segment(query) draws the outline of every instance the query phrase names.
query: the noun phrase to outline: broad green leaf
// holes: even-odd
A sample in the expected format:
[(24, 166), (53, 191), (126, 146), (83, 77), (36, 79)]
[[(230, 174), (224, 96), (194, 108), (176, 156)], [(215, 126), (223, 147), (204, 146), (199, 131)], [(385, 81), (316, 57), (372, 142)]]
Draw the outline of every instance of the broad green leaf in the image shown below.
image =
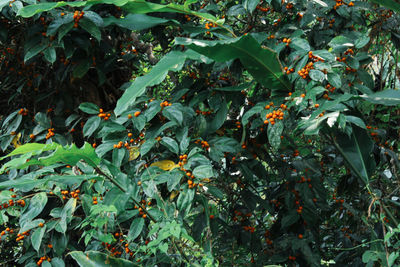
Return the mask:
[(219, 105), (221, 105), (220, 109), (217, 112), (215, 116), (211, 122), (207, 125), (207, 133), (212, 133), (219, 129), (224, 123), (227, 118), (228, 110), (229, 112), (228, 105), (225, 100)]
[(70, 185), (84, 181), (93, 179), (98, 180), (102, 179), (97, 175), (49, 175), (44, 178), (40, 179), (32, 179), (31, 177), (21, 178), (13, 180), (5, 181), (0, 183), (0, 190), (3, 190), (7, 189), (12, 188), (18, 189), (24, 192), (28, 191), (36, 187), (40, 187), (40, 186), (49, 182), (56, 182)]
[(193, 51), (189, 50), (184, 52), (174, 51), (171, 52), (166, 55), (154, 66), (150, 72), (143, 76), (136, 78), (134, 82), (127, 88), (121, 98), (118, 100), (117, 105), (114, 111), (117, 116), (121, 115), (124, 112), (132, 105), (134, 104), (137, 97), (142, 95), (145, 91), (148, 86), (153, 86), (158, 84), (162, 82), (165, 78), (169, 71), (177, 71), (181, 70), (186, 59), (193, 59), (198, 60), (203, 59), (204, 62), (207, 59)]
[(163, 137), (160, 143), (166, 147), (172, 152), (176, 154), (179, 154), (179, 147), (177, 142), (173, 139), (169, 137)]
[(17, 148), (7, 155), (3, 157), (0, 158), (0, 160), (4, 160), (2, 159), (9, 157), (16, 155), (31, 153), (31, 155), (37, 155), (45, 151), (53, 150), (57, 148), (59, 145), (55, 143), (47, 144), (31, 143), (27, 143), (29, 144), (25, 144)]
[(17, 15), (21, 16), (25, 18), (31, 17), (38, 13), (49, 11), (55, 8), (64, 6), (68, 5), (72, 7), (78, 7), (83, 6), (88, 2), (84, 1), (68, 2), (61, 1), (59, 2), (52, 2), (54, 3), (48, 2), (28, 5), (24, 7), (19, 10)]
[(111, 267), (109, 266), (118, 267), (130, 267), (139, 266), (132, 262), (124, 259), (111, 257), (110, 255), (95, 251), (88, 251), (84, 252), (80, 251), (73, 251), (66, 255), (70, 255), (81, 267)]
[(41, 213), (44, 208), (46, 204), (48, 199), (46, 193), (44, 192), (40, 192), (42, 193), (38, 193), (30, 200), (28, 208), (25, 211), (21, 216), (20, 219), (20, 223), (28, 221), (33, 219)]
[(38, 252), (39, 252), (40, 246), (42, 242), (42, 240), (46, 230), (46, 225), (42, 226), (44, 227), (39, 227), (32, 233), (31, 240), (33, 248)]
[(201, 165), (197, 167), (193, 170), (193, 175), (197, 178), (203, 179), (204, 178), (210, 178), (214, 176), (213, 174), (213, 170), (211, 165)]
[(274, 125), (270, 124), (268, 126), (268, 131), (267, 129), (269, 143), (270, 143), (272, 147), (276, 149), (280, 147), (279, 146), (281, 142), (281, 137), (283, 130), (284, 127), (282, 121), (279, 121), (278, 119)]
[(92, 116), (94, 117), (89, 118), (86, 122), (83, 128), (83, 133), (85, 137), (89, 137), (96, 131), (100, 124), (101, 120), (101, 118), (97, 116)]
[(176, 44), (184, 45), (189, 48), (210, 58), (218, 62), (225, 62), (230, 60), (239, 59), (244, 66), (255, 79), (264, 86), (272, 90), (272, 95), (285, 94), (292, 88), (286, 76), (283, 72), (282, 67), (276, 53), (272, 50), (261, 46), (250, 34), (243, 37), (218, 41), (212, 41), (198, 40), (187, 38), (176, 38)]
[(171, 104), (173, 105), (164, 108), (162, 114), (167, 118), (170, 120), (175, 121), (178, 125), (182, 125), (183, 119), (183, 114), (181, 110), (181, 108), (182, 106), (178, 104)]
[(52, 46), (49, 47), (43, 51), (45, 59), (50, 63), (53, 64), (56, 60), (56, 51), (54, 47)]
[(140, 217), (133, 220), (130, 227), (127, 238), (128, 238), (128, 240), (132, 241), (136, 239), (138, 237), (142, 230), (144, 225), (144, 219)]
[(250, 121), (249, 120), (253, 115), (261, 113), (261, 111), (265, 108), (263, 103), (258, 103), (244, 114), (242, 118), (242, 122), (243, 126), (248, 125), (246, 124)]
[(76, 207), (77, 202), (76, 198), (70, 198), (63, 208), (62, 212), (61, 213), (61, 217), (59, 223), (62, 233), (65, 233), (67, 229), (67, 225), (71, 220)]
[(79, 109), (84, 112), (90, 114), (98, 114), (100, 108), (96, 105), (92, 103), (86, 102), (79, 104)]
[(387, 8), (394, 10), (392, 11), (400, 12), (400, 3), (395, 1), (396, 0), (369, 0), (372, 2), (376, 4), (378, 4), (386, 7)]
[(170, 21), (162, 18), (154, 17), (142, 14), (128, 14), (128, 15), (122, 18), (116, 18), (112, 16), (104, 19), (104, 27), (115, 24), (116, 25), (120, 27), (129, 29), (130, 30), (142, 30), (146, 29), (151, 28), (157, 25), (166, 23)]
[(368, 95), (361, 95), (360, 97), (365, 100), (371, 103), (375, 104), (379, 104), (387, 106), (393, 106), (400, 105), (400, 90), (396, 90), (389, 89), (381, 91)]
[(359, 177), (363, 181), (367, 184), (369, 183), (369, 177), (371, 172), (375, 167), (375, 161), (372, 156), (373, 143), (368, 135), (367, 131), (356, 126), (354, 126), (350, 137), (345, 134), (340, 132), (336, 133), (336, 141), (335, 143), (336, 147), (343, 157), (355, 175)]
[(88, 19), (84, 16), (79, 22), (79, 26), (81, 27), (89, 33), (95, 38), (99, 41), (101, 40), (101, 32), (98, 26), (92, 21)]
[(282, 218), (281, 225), (282, 228), (286, 228), (295, 223), (300, 219), (300, 217), (296, 210), (291, 210)]

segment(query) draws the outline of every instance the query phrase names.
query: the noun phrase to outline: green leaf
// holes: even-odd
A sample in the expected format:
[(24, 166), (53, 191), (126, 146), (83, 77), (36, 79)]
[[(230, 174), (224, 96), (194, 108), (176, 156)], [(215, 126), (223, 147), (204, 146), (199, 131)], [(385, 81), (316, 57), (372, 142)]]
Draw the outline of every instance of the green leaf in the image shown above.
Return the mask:
[(300, 217), (296, 210), (291, 210), (282, 218), (281, 225), (282, 228), (286, 228), (295, 223), (300, 219)]
[(169, 137), (163, 137), (160, 143), (166, 147), (172, 152), (176, 154), (179, 154), (179, 147), (177, 142), (173, 139)]
[(366, 129), (366, 126), (363, 120), (360, 118), (353, 116), (347, 116), (346, 114), (345, 119), (345, 120), (354, 124), (361, 128)]
[(265, 47), (262, 47), (251, 35), (246, 35), (246, 36), (239, 38), (216, 41), (195, 40), (188, 38), (176, 38), (175, 43), (177, 44), (184, 45), (218, 62), (225, 62), (230, 60), (239, 59), (252, 76), (264, 86), (272, 90), (272, 95), (285, 94), (292, 88), (286, 76), (283, 72), (282, 67), (275, 51)]
[(133, 220), (130, 226), (130, 227), (127, 238), (129, 241), (133, 241), (134, 240), (138, 237), (142, 230), (144, 225), (144, 219), (140, 217)]
[(322, 72), (318, 70), (312, 69), (309, 71), (309, 75), (311, 79), (315, 81), (322, 82), (325, 78), (325, 74)]
[(225, 100), (219, 105), (221, 105), (214, 118), (207, 126), (207, 133), (212, 133), (219, 129), (224, 123), (227, 118), (228, 110), (229, 112), (228, 105)]
[(284, 127), (282, 121), (278, 120), (277, 120), (274, 125), (270, 124), (268, 126), (268, 131), (267, 131), (269, 143), (270, 143), (272, 147), (276, 149), (279, 148), (281, 141), (281, 137), (283, 130)]
[(375, 104), (379, 104), (387, 106), (393, 106), (400, 105), (400, 90), (394, 90), (389, 89), (385, 90), (368, 95), (361, 95), (360, 97), (365, 100), (371, 103)]
[(99, 107), (96, 105), (92, 103), (86, 102), (79, 104), (79, 109), (84, 112), (90, 114), (98, 114), (99, 112)]
[(342, 85), (341, 79), (339, 74), (335, 73), (328, 73), (327, 75), (328, 81), (333, 87), (340, 88)]
[(24, 62), (26, 62), (43, 51), (48, 47), (48, 45), (45, 41), (34, 46), (30, 49), (26, 51), (24, 58)]
[[(135, 14), (143, 14), (155, 12), (181, 13), (198, 17), (209, 20), (214, 23), (218, 23), (220, 25), (215, 17), (211, 15), (204, 12), (196, 12), (191, 10), (184, 6), (172, 3), (167, 5), (164, 5), (148, 2), (144, 0), (136, 0), (132, 1), (127, 1), (129, 2), (121, 7), (125, 10)], [(102, 2), (104, 1), (99, 1)]]
[(49, 47), (43, 51), (45, 59), (50, 63), (53, 64), (56, 60), (56, 51), (54, 47), (52, 46)]
[(109, 266), (118, 267), (130, 267), (139, 266), (129, 261), (124, 259), (111, 257), (110, 255), (95, 251), (88, 251), (84, 252), (80, 251), (73, 251), (66, 255), (70, 255), (81, 267), (111, 267)]
[(150, 72), (143, 76), (136, 78), (134, 82), (127, 88), (121, 98), (118, 100), (117, 105), (114, 111), (117, 116), (121, 115), (124, 112), (132, 105), (134, 104), (137, 97), (142, 95), (145, 91), (148, 86), (152, 86), (156, 85), (160, 83), (164, 80), (167, 75), (169, 71), (177, 71), (181, 70), (186, 59), (195, 59), (200, 60), (201, 58), (206, 59), (197, 53), (189, 50), (184, 52), (173, 51), (164, 56), (153, 68)]
[(397, 2), (393, 0), (369, 0), (372, 2), (376, 4), (378, 4), (386, 7), (393, 10), (393, 11), (400, 12), (400, 3)]
[(249, 121), (250, 117), (256, 114), (260, 114), (264, 109), (265, 108), (263, 103), (258, 103), (244, 114), (242, 118), (242, 122), (243, 126), (247, 125), (247, 124)]
[(50, 175), (45, 178), (39, 179), (32, 179), (32, 177), (19, 178), (14, 180), (5, 181), (0, 183), (0, 190), (4, 190), (6, 189), (13, 188), (18, 189), (24, 192), (29, 191), (34, 188), (40, 186), (49, 182), (55, 182), (72, 185), (72, 184), (93, 179), (98, 180), (103, 179), (96, 175)]
[(214, 176), (212, 166), (210, 165), (200, 165), (193, 170), (193, 175), (197, 178), (201, 178), (199, 179), (206, 178), (210, 178)]
[(308, 52), (312, 49), (307, 41), (307, 40), (300, 38), (294, 37), (296, 38), (293, 38), (290, 44), (290, 47), (295, 49), (296, 50), (303, 50), (304, 52)]
[(163, 113), (164, 116), (170, 120), (175, 121), (178, 125), (182, 125), (183, 119), (183, 114), (181, 110), (182, 105), (178, 104), (175, 103), (170, 106), (164, 108), (162, 113)]
[(149, 139), (151, 140), (146, 140), (140, 147), (140, 154), (143, 156), (148, 153), (151, 149), (157, 142), (155, 139)]
[(255, 9), (260, 2), (259, 0), (244, 0), (244, 4), (243, 5), (246, 10), (251, 14)]
[(131, 30), (142, 30), (146, 29), (151, 28), (160, 24), (164, 24), (171, 21), (162, 18), (154, 17), (142, 14), (128, 14), (128, 15), (122, 18), (116, 18), (112, 16), (104, 19), (104, 27), (115, 24), (117, 26)]
[(59, 2), (52, 2), (54, 3), (48, 2), (28, 5), (24, 7), (19, 10), (17, 15), (21, 16), (25, 18), (31, 17), (38, 13), (49, 11), (55, 8), (64, 6), (68, 5), (72, 7), (78, 7), (83, 6), (87, 3), (86, 1), (68, 2), (61, 1)]
[(71, 220), (76, 207), (77, 201), (75, 198), (70, 198), (63, 208), (62, 212), (61, 213), (61, 218), (59, 222), (60, 227), (62, 231), (62, 233), (65, 233), (67, 230), (67, 225)]
[(42, 226), (44, 227), (39, 227), (32, 233), (31, 240), (33, 248), (38, 252), (39, 252), (40, 246), (42, 242), (42, 240), (46, 230), (46, 225)]
[(356, 126), (355, 126), (350, 136), (340, 132), (336, 134), (336, 140), (335, 145), (338, 150), (342, 155), (344, 159), (347, 163), (355, 175), (359, 177), (363, 181), (367, 184), (369, 183), (369, 176), (371, 172), (375, 167), (375, 161), (372, 156), (373, 143), (368, 134), (367, 131)]
[(40, 214), (44, 208), (48, 200), (47, 195), (45, 192), (40, 192), (42, 193), (38, 193), (30, 200), (28, 208), (25, 211), (21, 216), (20, 219), (20, 223), (25, 222), (29, 220), (31, 220)]
[(73, 70), (73, 77), (78, 78), (82, 78), (88, 71), (92, 64), (92, 63), (91, 59), (87, 58), (88, 59), (81, 60), (78, 64)]
[(95, 38), (99, 41), (101, 40), (101, 32), (98, 26), (92, 21), (88, 19), (84, 16), (79, 22), (79, 26), (81, 27), (88, 32)]
[(101, 120), (101, 118), (97, 116), (92, 116), (94, 117), (89, 118), (86, 122), (83, 128), (83, 132), (85, 137), (89, 137), (96, 131), (100, 124)]
[(184, 216), (187, 214), (191, 207), (194, 196), (194, 194), (195, 190), (191, 189), (189, 189), (186, 187), (179, 195), (177, 202), (177, 207), (180, 212), (182, 212), (183, 216)]

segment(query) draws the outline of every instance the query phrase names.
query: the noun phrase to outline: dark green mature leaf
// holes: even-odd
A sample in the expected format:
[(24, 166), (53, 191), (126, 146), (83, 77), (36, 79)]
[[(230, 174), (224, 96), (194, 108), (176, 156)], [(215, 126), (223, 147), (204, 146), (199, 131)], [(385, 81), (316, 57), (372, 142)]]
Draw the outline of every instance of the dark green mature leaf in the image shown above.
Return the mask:
[(400, 12), (400, 3), (397, 2), (393, 0), (369, 0), (372, 2), (376, 4), (382, 5), (388, 8), (393, 10), (394, 11)]
[(31, 240), (33, 248), (38, 252), (39, 252), (40, 246), (42, 242), (42, 240), (46, 230), (46, 225), (42, 226), (44, 227), (40, 227), (38, 228), (32, 233)]
[(211, 165), (201, 165), (197, 167), (193, 170), (193, 175), (198, 178), (209, 178), (213, 177), (213, 170)]
[(5, 181), (0, 183), (0, 190), (4, 190), (6, 189), (13, 188), (18, 189), (24, 192), (40, 186), (49, 182), (57, 182), (69, 185), (92, 179), (98, 180), (102, 179), (97, 175), (50, 175), (45, 178), (39, 179), (33, 179), (30, 177), (22, 178), (13, 180)]
[(89, 137), (96, 131), (100, 124), (101, 120), (101, 118), (97, 116), (96, 116), (89, 118), (85, 124), (83, 128), (83, 132), (85, 137)]
[(249, 121), (250, 117), (256, 114), (259, 114), (265, 108), (263, 103), (259, 103), (253, 107), (244, 114), (242, 118), (242, 122), (243, 126), (247, 125), (247, 124)]
[(84, 252), (80, 251), (74, 251), (67, 254), (69, 255), (82, 267), (111, 267), (109, 266), (118, 267), (130, 267), (139, 266), (132, 262), (124, 259), (116, 258), (115, 258), (103, 253), (95, 251), (88, 251)]
[(176, 154), (179, 154), (179, 147), (177, 142), (173, 139), (169, 137), (163, 137), (161, 141), (161, 144), (168, 148), (170, 151)]
[(105, 27), (114, 24), (120, 27), (129, 29), (130, 30), (142, 30), (146, 29), (151, 28), (157, 25), (166, 23), (171, 21), (162, 18), (154, 17), (142, 14), (128, 14), (128, 15), (122, 18), (109, 17), (104, 19), (104, 25)]
[(143, 228), (144, 224), (144, 219), (140, 217), (141, 218), (136, 218), (136, 219), (132, 221), (129, 232), (128, 233), (128, 240), (133, 240), (137, 238), (141, 232)]
[(282, 121), (276, 121), (275, 125), (269, 124), (267, 134), (268, 132), (268, 138), (269, 142), (273, 148), (278, 149), (281, 142), (281, 136), (284, 127)]
[(87, 1), (67, 2), (61, 1), (59, 2), (52, 2), (54, 3), (49, 2), (36, 4), (28, 5), (24, 7), (19, 10), (17, 15), (21, 16), (25, 18), (31, 17), (38, 13), (49, 11), (53, 9), (58, 7), (62, 7), (67, 5), (73, 7), (78, 7), (86, 5)]
[(219, 41), (212, 41), (196, 40), (188, 38), (176, 38), (176, 44), (184, 45), (218, 62), (224, 62), (238, 58), (253, 77), (264, 86), (272, 90), (273, 95), (286, 93), (290, 90), (291, 86), (286, 76), (283, 72), (282, 67), (276, 53), (272, 50), (261, 46), (250, 34), (243, 37)]
[(94, 22), (90, 20), (85, 17), (83, 17), (79, 22), (79, 26), (81, 27), (88, 32), (95, 38), (99, 41), (101, 40), (101, 32), (99, 28)]
[(393, 106), (400, 105), (400, 90), (394, 90), (388, 89), (386, 90), (385, 90), (368, 95), (361, 95), (360, 97), (369, 102), (375, 104), (379, 104), (387, 106)]
[(21, 216), (20, 219), (20, 223), (25, 222), (33, 219), (41, 213), (44, 208), (46, 204), (48, 199), (46, 193), (44, 192), (40, 192), (42, 193), (38, 193), (30, 200), (28, 208)]
[(357, 176), (367, 184), (369, 183), (369, 176), (371, 172), (375, 167), (375, 162), (371, 154), (373, 147), (373, 143), (368, 135), (367, 131), (356, 126), (354, 126), (350, 137), (343, 133), (337, 133), (335, 145), (355, 175)]
[(221, 107), (220, 108), (217, 112), (215, 116), (211, 122), (207, 125), (207, 131), (208, 133), (212, 133), (214, 132), (222, 126), (227, 118), (228, 110), (229, 112), (228, 105), (225, 100), (221, 103), (220, 102)]
[(199, 54), (190, 50), (184, 51), (186, 52), (173, 51), (164, 56), (153, 68), (150, 72), (143, 76), (136, 78), (134, 82), (127, 88), (121, 98), (118, 100), (117, 105), (114, 111), (117, 116), (121, 115), (125, 111), (132, 105), (134, 104), (137, 97), (143, 94), (148, 86), (152, 86), (161, 83), (165, 78), (169, 71), (178, 71), (182, 69), (183, 65), (187, 59), (201, 60), (205, 61), (206, 59)]
[(98, 114), (99, 112), (99, 108), (96, 104), (87, 102), (86, 102), (79, 104), (79, 109), (84, 112), (90, 114)]

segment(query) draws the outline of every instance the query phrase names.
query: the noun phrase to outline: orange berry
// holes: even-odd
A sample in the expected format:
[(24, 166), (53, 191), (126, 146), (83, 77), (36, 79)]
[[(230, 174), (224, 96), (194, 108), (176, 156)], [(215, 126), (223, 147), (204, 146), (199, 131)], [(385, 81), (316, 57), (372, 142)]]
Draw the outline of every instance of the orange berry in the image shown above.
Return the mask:
[(130, 114), (128, 114), (128, 119), (131, 119), (133, 116)]
[(142, 113), (140, 111), (136, 111), (134, 114), (135, 117), (137, 117)]

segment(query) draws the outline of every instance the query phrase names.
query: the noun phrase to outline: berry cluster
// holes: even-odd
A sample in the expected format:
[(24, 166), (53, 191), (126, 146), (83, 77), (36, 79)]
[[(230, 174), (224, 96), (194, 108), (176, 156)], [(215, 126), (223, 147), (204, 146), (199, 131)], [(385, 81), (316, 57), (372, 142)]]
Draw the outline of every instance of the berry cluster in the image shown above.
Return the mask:
[(99, 117), (105, 120), (108, 120), (111, 115), (110, 113), (106, 113), (102, 110), (104, 109), (99, 109), (99, 112), (98, 117)]
[(265, 8), (259, 5), (257, 5), (256, 9), (262, 11), (262, 12), (266, 12), (270, 11), (270, 8), (269, 7), (265, 7)]
[(38, 261), (36, 264), (39, 266), (41, 266), (43, 262), (43, 261), (48, 260), (46, 261), (51, 262), (51, 258), (50, 258), (46, 256), (42, 256)]
[(313, 62), (308, 62), (310, 63), (307, 63), (305, 67), (303, 67), (300, 71), (299, 69), (298, 73), (303, 79), (307, 79), (309, 72), (312, 69), (314, 69)]
[(24, 108), (21, 108), (18, 112), (19, 115), (26, 116), (28, 115), (28, 110)]
[(0, 242), (1, 240), (1, 239), (4, 235), (9, 234), (15, 233), (14, 232), (14, 230), (8, 227), (5, 229), (5, 230), (0, 233)]
[[(269, 124), (274, 125), (276, 119), (283, 120), (283, 118), (284, 114), (282, 110), (286, 110), (287, 106), (283, 104), (281, 104), (279, 109), (278, 109), (266, 114), (266, 120), (264, 120), (264, 124)], [(272, 101), (270, 104), (265, 106), (265, 109), (269, 109), (274, 106)]]
[(65, 200), (69, 194), (72, 198), (74, 198), (78, 200), (79, 200), (79, 195), (80, 191), (78, 188), (77, 190), (69, 192), (68, 190), (61, 190), (62, 199)]
[(16, 242), (17, 240), (17, 242), (24, 239), (26, 237), (30, 235), (30, 231), (32, 230), (28, 230), (26, 231), (21, 234), (17, 234)]
[(55, 129), (54, 128), (50, 128), (49, 130), (48, 128), (48, 133), (46, 135), (46, 140), (49, 139), (55, 135), (54, 132)]
[(160, 105), (162, 108), (173, 105), (167, 101), (162, 101), (164, 102), (160, 103)]
[[(147, 214), (145, 212), (142, 207), (139, 207), (135, 205), (134, 208), (134, 209), (138, 209), (140, 217), (141, 215), (142, 217), (143, 218), (147, 218)], [(146, 200), (141, 200), (141, 203), (145, 208), (147, 203), (147, 206), (150, 206), (151, 205), (151, 201), (150, 201), (146, 203)]]
[(78, 26), (79, 20), (83, 17), (84, 13), (84, 11), (78, 12), (80, 11), (75, 11), (73, 16), (74, 22), (75, 20), (74, 27), (75, 28), (79, 27)]
[(291, 44), (291, 39), (289, 38), (283, 38), (282, 42), (287, 44), (285, 45), (288, 46), (289, 46), (290, 42)]
[(290, 74), (294, 72), (294, 68), (290, 68), (290, 70), (288, 67), (284, 67), (284, 72), (285, 70), (286, 74)]

